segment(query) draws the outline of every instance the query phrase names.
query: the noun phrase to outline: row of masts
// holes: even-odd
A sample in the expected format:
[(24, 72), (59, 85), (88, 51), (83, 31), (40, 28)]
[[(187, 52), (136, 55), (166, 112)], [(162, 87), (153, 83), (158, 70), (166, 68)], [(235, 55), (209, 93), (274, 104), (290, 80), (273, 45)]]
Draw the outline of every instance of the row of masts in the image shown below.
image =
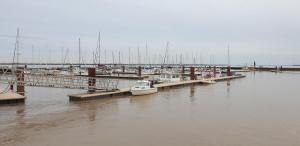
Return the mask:
[[(169, 48), (170, 43), (167, 41), (164, 51), (164, 53), (160, 53), (149, 55), (148, 43), (146, 40), (145, 48), (144, 53), (145, 51), (145, 57), (143, 58), (140, 51), (140, 47), (141, 46), (137, 45), (136, 56), (134, 56), (132, 52), (134, 52), (132, 48), (128, 48), (127, 54), (122, 51), (111, 51), (111, 55), (110, 62), (107, 58), (109, 55), (106, 48), (102, 48), (101, 39), (101, 35), (99, 31), (98, 36), (96, 49), (92, 53), (92, 63), (97, 64), (106, 64), (110, 63), (117, 64), (125, 64), (123, 63), (130, 64), (182, 64), (187, 63), (187, 60), (191, 60), (193, 64), (204, 64), (203, 58), (201, 54), (196, 54), (192, 52), (190, 57), (186, 52), (185, 56), (181, 53), (179, 54), (171, 55)], [(17, 65), (19, 62), (20, 52), (19, 47), (20, 35), (20, 31), (21, 30), (17, 29), (17, 33), (13, 57), (13, 64)], [(71, 63), (69, 55), (70, 55), (70, 51), (68, 47), (66, 50), (63, 47), (61, 50), (61, 63), (65, 64), (69, 62)], [(78, 38), (78, 64), (84, 64), (90, 62), (84, 60), (83, 53), (81, 45), (81, 40), (82, 39)], [(228, 43), (228, 52), (227, 56), (228, 60), (227, 62), (230, 66), (230, 46)], [(34, 46), (32, 45), (31, 63), (34, 63)], [(210, 64), (215, 64), (215, 60), (214, 56), (210, 56)], [(38, 62), (41, 63), (41, 59), (40, 48), (38, 51), (39, 58)], [(50, 58), (49, 63), (51, 63), (51, 51), (49, 51)], [(123, 59), (126, 54), (127, 59)]]

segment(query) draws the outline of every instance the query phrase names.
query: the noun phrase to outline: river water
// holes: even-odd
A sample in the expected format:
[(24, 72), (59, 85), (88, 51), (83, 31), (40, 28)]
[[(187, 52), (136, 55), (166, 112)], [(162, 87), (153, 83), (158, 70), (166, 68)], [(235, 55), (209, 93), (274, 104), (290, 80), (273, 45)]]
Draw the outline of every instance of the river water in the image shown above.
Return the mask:
[[(299, 91), (300, 73), (287, 72), (283, 73), (258, 72), (254, 73), (248, 73), (246, 78), (231, 80), (229, 85), (226, 81), (211, 85), (194, 85), (161, 90), (156, 94), (136, 97), (128, 96), (109, 98), (79, 102), (69, 102), (67, 95), (73, 93), (84, 92), (80, 90), (39, 88), (41, 87), (30, 87), (26, 89), (28, 97), (25, 104), (0, 106), (0, 145), (40, 146), (45, 145), (67, 145), (80, 146), (84, 145), (95, 146), (101, 145), (106, 146), (155, 146), (159, 145), (168, 146), (196, 146), (203, 145), (208, 146), (259, 145), (263, 146), (270, 145), (274, 146), (291, 145), (300, 145), (300, 96)], [(127, 84), (133, 84), (129, 80)]]

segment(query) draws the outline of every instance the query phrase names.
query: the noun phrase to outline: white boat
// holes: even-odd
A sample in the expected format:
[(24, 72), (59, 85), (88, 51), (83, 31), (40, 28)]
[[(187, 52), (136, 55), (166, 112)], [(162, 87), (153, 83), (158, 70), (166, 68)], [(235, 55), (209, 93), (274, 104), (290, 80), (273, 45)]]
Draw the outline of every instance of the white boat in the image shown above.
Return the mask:
[(135, 85), (132, 88), (131, 86), (131, 91), (132, 95), (143, 95), (152, 94), (157, 92), (157, 88), (153, 87), (153, 85), (150, 81), (140, 80), (141, 81), (137, 81)]
[(213, 80), (208, 80), (208, 83), (211, 84), (215, 84), (217, 82)]
[(180, 75), (181, 74), (173, 73), (161, 73), (159, 80), (159, 82), (179, 82), (181, 80)]

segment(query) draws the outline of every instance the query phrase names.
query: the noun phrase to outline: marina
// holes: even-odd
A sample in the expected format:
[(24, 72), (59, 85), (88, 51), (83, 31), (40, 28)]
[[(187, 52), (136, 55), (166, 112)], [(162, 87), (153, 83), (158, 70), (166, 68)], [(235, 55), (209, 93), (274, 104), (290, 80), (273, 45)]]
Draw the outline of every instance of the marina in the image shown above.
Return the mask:
[(37, 1), (1, 0), (0, 7), (0, 146), (210, 146), (300, 146), (300, 100), (299, 96), (300, 70), (300, 47), (299, 38), (300, 10), (297, 1), (291, 0), (280, 1), (264, 0), (239, 1), (235, 0), (220, 0), (216, 1), (194, 0), (177, 1), (171, 0), (121, 0), (63, 1), (55, 0)]

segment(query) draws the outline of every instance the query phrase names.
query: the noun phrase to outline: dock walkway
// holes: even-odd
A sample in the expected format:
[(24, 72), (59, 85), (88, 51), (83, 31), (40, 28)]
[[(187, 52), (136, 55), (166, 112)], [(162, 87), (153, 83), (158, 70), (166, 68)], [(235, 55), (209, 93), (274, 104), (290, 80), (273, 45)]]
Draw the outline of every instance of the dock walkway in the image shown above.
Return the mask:
[(25, 96), (20, 95), (16, 93), (10, 91), (5, 93), (0, 93), (0, 104), (15, 103), (24, 102), (25, 98)]
[[(183, 81), (177, 82), (172, 82), (166, 83), (156, 84), (153, 86), (159, 89), (162, 88), (178, 86), (194, 84), (199, 84), (197, 83), (205, 84), (209, 84), (211, 83), (210, 80), (215, 81), (229, 80), (233, 79), (242, 78), (246, 76), (230, 76), (228, 77), (222, 77), (206, 79), (194, 80)], [(106, 92), (85, 93), (84, 93), (69, 95), (69, 99), (72, 100), (80, 100), (91, 99), (101, 97), (119, 95), (123, 95), (130, 94), (130, 88), (123, 88), (116, 91)]]

